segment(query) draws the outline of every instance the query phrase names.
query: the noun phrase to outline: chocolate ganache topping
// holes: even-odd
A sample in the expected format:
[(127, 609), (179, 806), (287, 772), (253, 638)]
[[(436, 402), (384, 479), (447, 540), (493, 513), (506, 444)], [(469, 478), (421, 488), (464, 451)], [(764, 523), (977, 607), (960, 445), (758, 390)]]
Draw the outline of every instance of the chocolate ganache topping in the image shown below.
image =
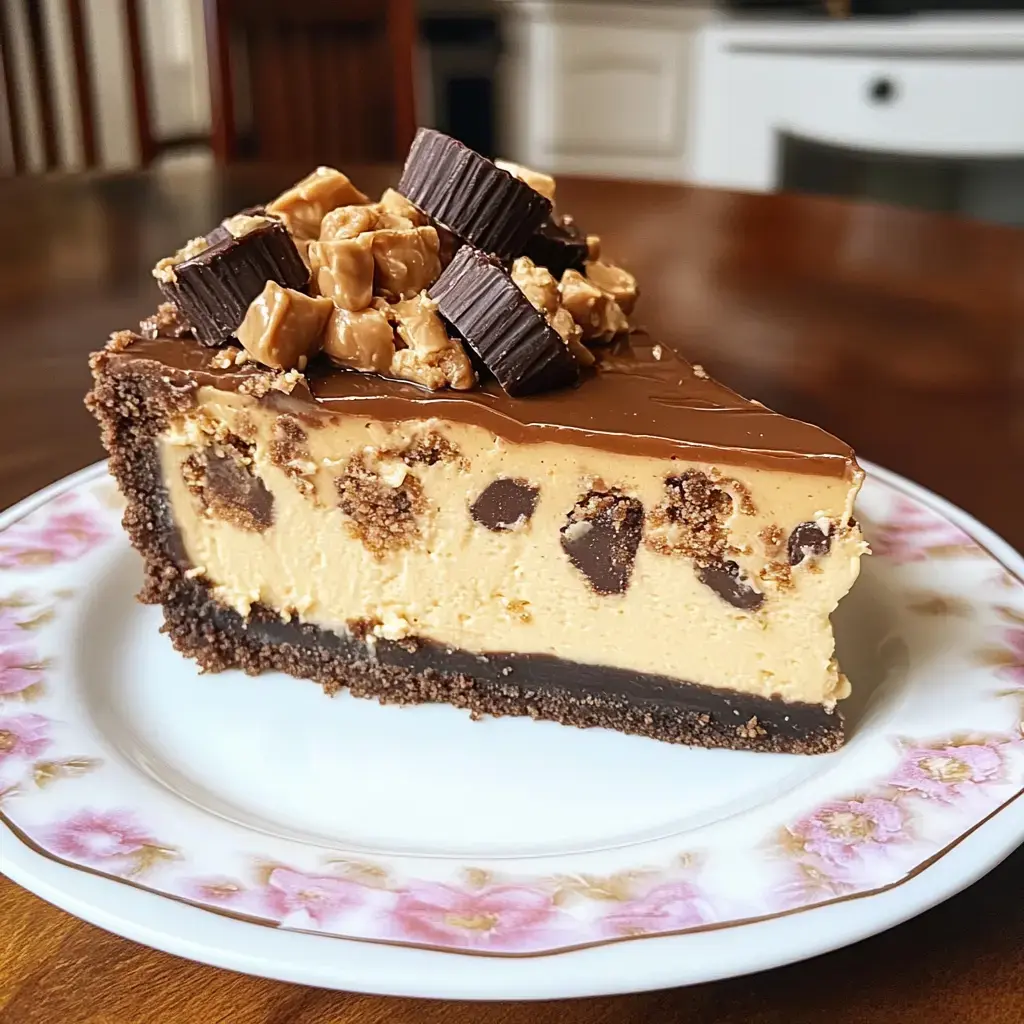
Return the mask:
[[(551, 248), (555, 180), (519, 165), (491, 162), (438, 132), (421, 129), (402, 178), (407, 196), (390, 188), (374, 203), (337, 170), (321, 167), (272, 202), (234, 216), (159, 263), (153, 272), (172, 306), (160, 307), (179, 329), (139, 338), (115, 353), (115, 359), (149, 360), (184, 383), (248, 390), (277, 373), (286, 384), (261, 391), (269, 400), (310, 413), (367, 415), (387, 422), (435, 417), (481, 426), (515, 443), (566, 442), (627, 454), (782, 468), (801, 473), (842, 477), (856, 472), (852, 449), (819, 428), (780, 416), (716, 383), (670, 348), (629, 327), (628, 317), (639, 294), (635, 278), (624, 269), (598, 259), (601, 243), (561, 213), (557, 222), (571, 224), (572, 259), (538, 259)], [(446, 176), (425, 157), (437, 152), (466, 173)], [(245, 267), (244, 289), (232, 271), (236, 265)], [(519, 211), (519, 223), (509, 220), (509, 203)], [(267, 266), (265, 282), (252, 268)]]

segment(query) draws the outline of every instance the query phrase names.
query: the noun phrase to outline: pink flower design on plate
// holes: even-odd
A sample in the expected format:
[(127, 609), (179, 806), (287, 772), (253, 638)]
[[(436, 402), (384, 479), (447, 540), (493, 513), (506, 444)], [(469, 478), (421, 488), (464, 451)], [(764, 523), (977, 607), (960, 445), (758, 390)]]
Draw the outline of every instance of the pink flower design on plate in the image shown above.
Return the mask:
[(266, 888), (263, 893), (263, 903), (272, 916), (279, 920), (299, 912), (304, 912), (321, 928), (325, 927), (338, 916), (361, 906), (366, 902), (367, 888), (353, 881), (328, 875), (313, 875), (286, 868), (275, 868), (270, 874)]
[(713, 917), (710, 906), (695, 886), (684, 882), (671, 882), (656, 887), (641, 898), (621, 904), (599, 921), (602, 931), (612, 935), (634, 935), (675, 931), (697, 926), (710, 921)]
[(280, 921), (282, 915), (268, 907), (264, 890), (250, 887), (237, 879), (225, 876), (207, 876), (201, 877), (183, 878), (178, 884), (178, 892), (184, 897), (200, 905), (223, 907), (261, 917)]
[(1005, 633), (1005, 637), (1008, 649), (1008, 654), (1011, 660), (1008, 664), (1001, 666), (998, 670), (1000, 674), (1010, 679), (1015, 685), (1024, 687), (1024, 629), (1013, 628)]
[(210, 903), (218, 905), (232, 905), (240, 902), (250, 891), (245, 884), (236, 879), (223, 876), (184, 878), (180, 884), (180, 891), (183, 896), (201, 903)]
[(0, 649), (0, 696), (18, 693), (43, 681), (43, 674), (41, 665), (35, 653), (29, 646)]
[(805, 856), (790, 862), (780, 882), (774, 888), (772, 895), (779, 906), (784, 909), (792, 909), (830, 901), (837, 897), (857, 890), (857, 878), (846, 877), (845, 873), (834, 865), (828, 864), (813, 856)]
[(951, 802), (954, 798), (965, 795), (978, 785), (1001, 780), (1003, 776), (1003, 758), (996, 745), (982, 743), (978, 744), (949, 745), (935, 748), (922, 747), (909, 749), (889, 782), (897, 789), (944, 802)]
[(7, 607), (0, 607), (0, 646), (16, 643), (25, 638), (25, 631), (24, 624), (25, 620), (24, 611), (20, 609)]
[[(79, 509), (72, 508), (65, 511), (50, 511), (49, 518), (40, 526), (35, 525), (35, 515), (9, 528), (0, 538), (0, 568), (12, 568), (33, 565), (47, 565), (79, 558), (108, 536), (108, 531), (94, 515)], [(63, 507), (74, 501), (73, 496), (67, 495), (57, 499), (50, 506)]]
[(51, 741), (49, 733), (49, 722), (45, 717), (35, 714), (26, 714), (13, 717), (0, 718), (0, 764), (10, 758), (34, 758), (49, 746)]
[(442, 946), (473, 949), (516, 950), (532, 948), (543, 937), (560, 914), (549, 893), (525, 886), (497, 885), (470, 891), (438, 883), (414, 882), (398, 895), (396, 905), (391, 914), (391, 924), (399, 938)]
[(936, 548), (963, 548), (973, 546), (975, 541), (961, 529), (918, 502), (901, 497), (897, 501), (888, 519), (875, 525), (868, 539), (874, 553), (897, 563), (926, 560)]
[(838, 801), (828, 803), (787, 830), (805, 852), (818, 855), (824, 861), (839, 865), (848, 863), (869, 852), (877, 852), (906, 838), (905, 827), (906, 819), (904, 811), (894, 801), (873, 797), (862, 800)]
[(92, 863), (98, 863), (135, 855), (147, 848), (157, 848), (157, 842), (139, 826), (131, 813), (126, 811), (97, 812), (85, 809), (52, 827), (48, 836), (48, 843), (53, 852), (67, 857)]

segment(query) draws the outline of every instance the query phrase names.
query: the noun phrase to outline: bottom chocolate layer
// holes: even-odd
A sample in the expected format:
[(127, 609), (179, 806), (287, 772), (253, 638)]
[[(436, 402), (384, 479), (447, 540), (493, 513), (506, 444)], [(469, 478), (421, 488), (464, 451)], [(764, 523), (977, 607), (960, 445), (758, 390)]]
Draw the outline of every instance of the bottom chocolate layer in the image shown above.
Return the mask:
[(570, 662), (543, 655), (492, 654), (483, 656), (422, 641), (367, 641), (295, 622), (285, 623), (269, 609), (254, 607), (248, 620), (213, 599), (202, 582), (181, 580), (172, 599), (164, 603), (167, 632), (176, 648), (212, 672), (236, 666), (252, 674), (273, 669), (319, 682), (329, 694), (346, 687), (356, 696), (374, 697), (384, 703), (445, 702), (479, 715), (526, 715), (584, 728), (598, 726), (675, 743), (775, 752), (820, 753), (836, 750), (843, 742), (841, 715), (817, 705), (795, 704), (610, 668)]
[(273, 669), (319, 682), (330, 694), (346, 686), (354, 694), (392, 703), (444, 702), (470, 710), (471, 715), (524, 715), (580, 727), (600, 726), (675, 743), (773, 752), (822, 753), (835, 750), (843, 743), (842, 716), (819, 705), (792, 703), (539, 655), (492, 654), (485, 657), (420, 641), (373, 641), (333, 633), (307, 624), (285, 623), (271, 610), (256, 606), (248, 620), (215, 600), (204, 582), (186, 577), (188, 566), (168, 507), (154, 438), (169, 416), (188, 405), (189, 396), (151, 375), (100, 375), (89, 402), (101, 422), (111, 468), (128, 503), (123, 525), (145, 561), (146, 579), (140, 600), (164, 606), (166, 630), (177, 649), (211, 672), (237, 666), (251, 674)]

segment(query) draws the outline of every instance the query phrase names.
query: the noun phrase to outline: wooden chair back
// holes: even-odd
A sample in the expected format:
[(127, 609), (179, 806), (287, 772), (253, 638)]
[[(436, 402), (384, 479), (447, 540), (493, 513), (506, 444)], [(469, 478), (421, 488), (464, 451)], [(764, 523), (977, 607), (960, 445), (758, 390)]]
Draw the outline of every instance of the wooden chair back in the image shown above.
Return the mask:
[(223, 164), (242, 157), (281, 162), (342, 163), (349, 161), (391, 161), (403, 157), (415, 131), (414, 68), (416, 21), (414, 0), (204, 0), (211, 90), (212, 142), (216, 158)]
[[(42, 170), (49, 171), (62, 168), (58, 139), (56, 91), (51, 47), (47, 41), (42, 0), (8, 0), (0, 3), (0, 62), (2, 66), (0, 120), (5, 119), (9, 166), (17, 176), (30, 170), (29, 137), (34, 127), (41, 141)], [(83, 0), (61, 0), (69, 30), (73, 68), (74, 104), (81, 143), (81, 163), (87, 168), (95, 167), (99, 161), (97, 139), (99, 131), (96, 111), (94, 75), (86, 41), (87, 35)], [(138, 0), (120, 0), (124, 22), (131, 82), (137, 151), (140, 163), (146, 166), (157, 151), (151, 127), (147, 71), (144, 60)], [(19, 4), (27, 36), (27, 61), (16, 60), (14, 30), (10, 14), (14, 4)], [(26, 123), (23, 105), (18, 98), (29, 91), (35, 96), (34, 108), (38, 113), (36, 125)]]

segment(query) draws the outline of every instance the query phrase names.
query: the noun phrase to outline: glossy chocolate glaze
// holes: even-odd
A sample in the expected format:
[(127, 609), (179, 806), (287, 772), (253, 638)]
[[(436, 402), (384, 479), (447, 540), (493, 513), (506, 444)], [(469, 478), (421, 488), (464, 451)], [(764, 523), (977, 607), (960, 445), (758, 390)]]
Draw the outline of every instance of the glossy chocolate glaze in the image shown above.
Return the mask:
[(248, 621), (214, 601), (207, 604), (214, 625), (228, 635), (242, 633), (262, 643), (326, 651), (357, 664), (371, 661), (419, 674), (436, 673), (473, 680), (474, 687), (487, 691), (490, 687), (523, 688), (530, 694), (565, 694), (577, 700), (611, 698), (653, 713), (665, 709), (705, 715), (735, 732), (736, 727), (755, 719), (763, 734), (791, 742), (833, 732), (840, 739), (843, 722), (842, 714), (823, 705), (744, 693), (722, 687), (705, 686), (676, 678), (572, 661), (551, 655), (498, 652), (479, 653), (440, 645), (421, 638), (408, 638), (401, 642), (378, 640), (370, 651), (364, 640), (298, 622), (283, 622), (275, 611), (256, 605)]
[[(624, 454), (763, 468), (851, 479), (858, 472), (852, 448), (818, 427), (783, 416), (746, 399), (698, 371), (666, 345), (654, 343), (644, 332), (634, 332), (630, 337), (598, 351), (597, 367), (584, 373), (580, 386), (512, 399), (492, 380), (469, 392), (429, 391), (411, 383), (336, 368), (319, 359), (306, 372), (307, 385), (300, 384), (291, 392), (291, 399), (308, 402), (328, 413), (352, 414), (391, 422), (432, 417), (478, 425), (516, 444), (548, 442), (582, 445)], [(116, 361), (148, 361), (165, 376), (186, 375), (197, 383), (228, 390), (266, 370), (251, 363), (225, 370), (210, 366), (214, 353), (190, 339), (141, 339), (113, 357)]]

